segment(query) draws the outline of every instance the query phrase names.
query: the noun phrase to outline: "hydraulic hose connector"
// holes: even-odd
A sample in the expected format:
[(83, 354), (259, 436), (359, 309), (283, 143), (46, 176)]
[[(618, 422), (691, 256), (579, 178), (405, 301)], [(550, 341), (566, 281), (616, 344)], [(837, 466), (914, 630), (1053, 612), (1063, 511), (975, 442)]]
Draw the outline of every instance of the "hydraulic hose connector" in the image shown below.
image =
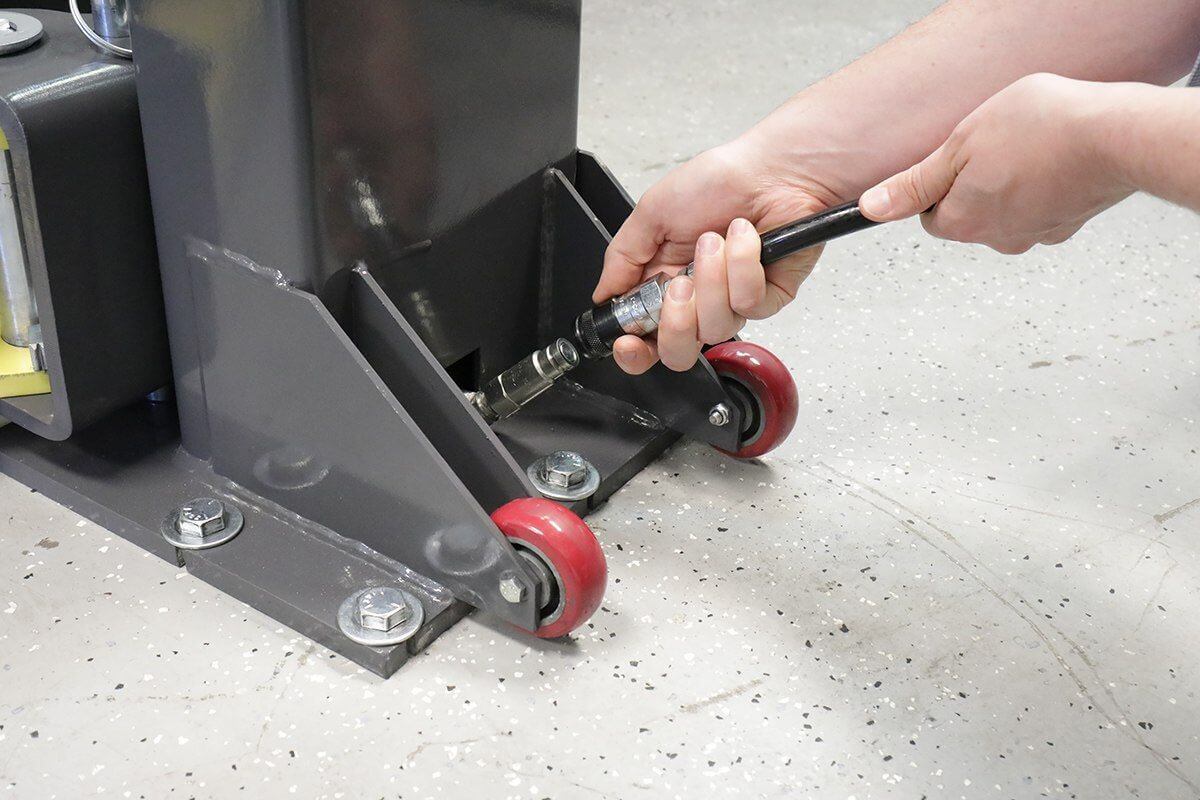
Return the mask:
[[(578, 317), (575, 323), (575, 337), (584, 356), (590, 359), (604, 358), (611, 354), (614, 342), (624, 334), (644, 336), (657, 330), (664, 298), (670, 281), (676, 276), (659, 273), (628, 292), (598, 307), (586, 311)], [(689, 265), (680, 275), (692, 275), (692, 270)]]
[(560, 338), (546, 348), (538, 350), (491, 380), (479, 391), (470, 396), (471, 403), (489, 423), (494, 423), (511, 416), (553, 385), (557, 379), (580, 364), (579, 352), (569, 340)]

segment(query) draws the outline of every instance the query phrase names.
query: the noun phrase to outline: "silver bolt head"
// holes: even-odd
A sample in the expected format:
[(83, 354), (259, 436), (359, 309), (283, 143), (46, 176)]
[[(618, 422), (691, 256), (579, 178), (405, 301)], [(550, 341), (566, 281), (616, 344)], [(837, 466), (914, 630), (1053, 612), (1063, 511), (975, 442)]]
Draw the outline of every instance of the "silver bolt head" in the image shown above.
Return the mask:
[(554, 487), (565, 488), (580, 484), (588, 477), (588, 463), (580, 454), (570, 451), (556, 451), (545, 458), (544, 470), (546, 483)]
[(180, 533), (184, 535), (201, 538), (214, 535), (224, 530), (227, 524), (227, 510), (222, 502), (214, 498), (196, 498), (186, 503), (180, 508), (177, 527)]
[(499, 585), (500, 593), (507, 602), (515, 604), (520, 602), (524, 599), (526, 590), (524, 586), (520, 584), (514, 576), (506, 576), (501, 579)]
[(730, 409), (723, 403), (719, 403), (710, 410), (708, 418), (711, 425), (721, 427), (726, 425), (730, 422), (731, 416)]
[(380, 587), (366, 592), (359, 598), (357, 611), (359, 624), (366, 629), (387, 632), (397, 627), (410, 619), (413, 612), (406, 602), (402, 593), (390, 587)]

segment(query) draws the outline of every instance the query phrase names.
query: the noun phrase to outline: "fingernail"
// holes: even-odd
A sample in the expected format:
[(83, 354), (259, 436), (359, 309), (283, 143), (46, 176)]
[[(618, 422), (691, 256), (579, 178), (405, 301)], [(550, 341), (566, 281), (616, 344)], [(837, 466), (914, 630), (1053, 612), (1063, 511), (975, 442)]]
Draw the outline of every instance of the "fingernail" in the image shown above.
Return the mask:
[(863, 194), (860, 199), (859, 204), (861, 210), (873, 216), (886, 216), (892, 209), (892, 198), (887, 186), (876, 186)]
[(729, 231), (730, 235), (744, 235), (753, 231), (754, 227), (749, 221), (743, 218), (738, 218), (731, 223)]
[(668, 292), (670, 299), (682, 303), (690, 301), (694, 293), (694, 285), (692, 279), (685, 277), (679, 277), (674, 279), (669, 283)]
[(613, 356), (616, 362), (625, 365), (631, 363), (631, 354), (623, 350), (614, 350)]
[(716, 253), (719, 249), (721, 245), (721, 238), (718, 234), (711, 232), (707, 232), (700, 237), (697, 247), (697, 255), (711, 255)]

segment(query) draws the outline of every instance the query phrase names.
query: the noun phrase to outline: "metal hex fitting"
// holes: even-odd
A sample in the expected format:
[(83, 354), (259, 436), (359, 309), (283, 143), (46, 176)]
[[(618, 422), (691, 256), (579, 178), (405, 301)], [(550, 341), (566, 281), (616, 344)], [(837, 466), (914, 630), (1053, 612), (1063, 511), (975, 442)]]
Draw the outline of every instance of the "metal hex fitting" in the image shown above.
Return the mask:
[(597, 469), (578, 453), (563, 450), (554, 452), (534, 462), (527, 467), (527, 474), (537, 490), (545, 497), (565, 501), (578, 501), (593, 495), (600, 485), (600, 475)]
[(709, 413), (708, 418), (710, 424), (718, 427), (722, 427), (728, 424), (731, 418), (731, 413), (729, 407), (724, 403), (719, 403), (713, 406)]
[(533, 353), (491, 380), (478, 391), (469, 396), (473, 405), (490, 424), (508, 418), (552, 386), (562, 375), (578, 366), (580, 362), (580, 355), (574, 345), (566, 338), (559, 338), (548, 346)]
[(509, 603), (520, 603), (524, 598), (526, 590), (513, 575), (507, 574), (499, 581), (499, 590), (502, 597)]
[(227, 523), (227, 513), (224, 503), (214, 498), (197, 498), (180, 507), (177, 527), (181, 534), (197, 537), (211, 536), (223, 531)]
[(202, 497), (190, 500), (178, 508), (171, 511), (163, 521), (160, 530), (165, 540), (177, 548), (187, 550), (201, 550), (224, 544), (239, 534), (244, 526), (244, 516), (236, 507), (228, 506), (220, 500), (210, 497)]
[(357, 612), (359, 625), (365, 629), (388, 632), (410, 619), (413, 613), (401, 590), (389, 587), (381, 587), (365, 591), (358, 599)]
[(424, 610), (421, 601), (414, 595), (398, 587), (391, 586), (365, 588), (356, 592), (344, 600), (339, 607), (337, 619), (340, 630), (350, 640), (363, 645), (380, 647), (398, 645), (408, 640), (418, 632), (424, 621)]

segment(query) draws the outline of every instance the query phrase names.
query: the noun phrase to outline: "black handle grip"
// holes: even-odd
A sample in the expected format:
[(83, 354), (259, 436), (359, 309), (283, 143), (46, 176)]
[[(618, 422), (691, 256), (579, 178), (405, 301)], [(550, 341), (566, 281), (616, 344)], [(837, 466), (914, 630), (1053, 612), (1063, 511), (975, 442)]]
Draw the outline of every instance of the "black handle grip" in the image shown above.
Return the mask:
[(762, 264), (770, 264), (801, 250), (880, 224), (863, 216), (855, 200), (774, 229), (762, 235)]

